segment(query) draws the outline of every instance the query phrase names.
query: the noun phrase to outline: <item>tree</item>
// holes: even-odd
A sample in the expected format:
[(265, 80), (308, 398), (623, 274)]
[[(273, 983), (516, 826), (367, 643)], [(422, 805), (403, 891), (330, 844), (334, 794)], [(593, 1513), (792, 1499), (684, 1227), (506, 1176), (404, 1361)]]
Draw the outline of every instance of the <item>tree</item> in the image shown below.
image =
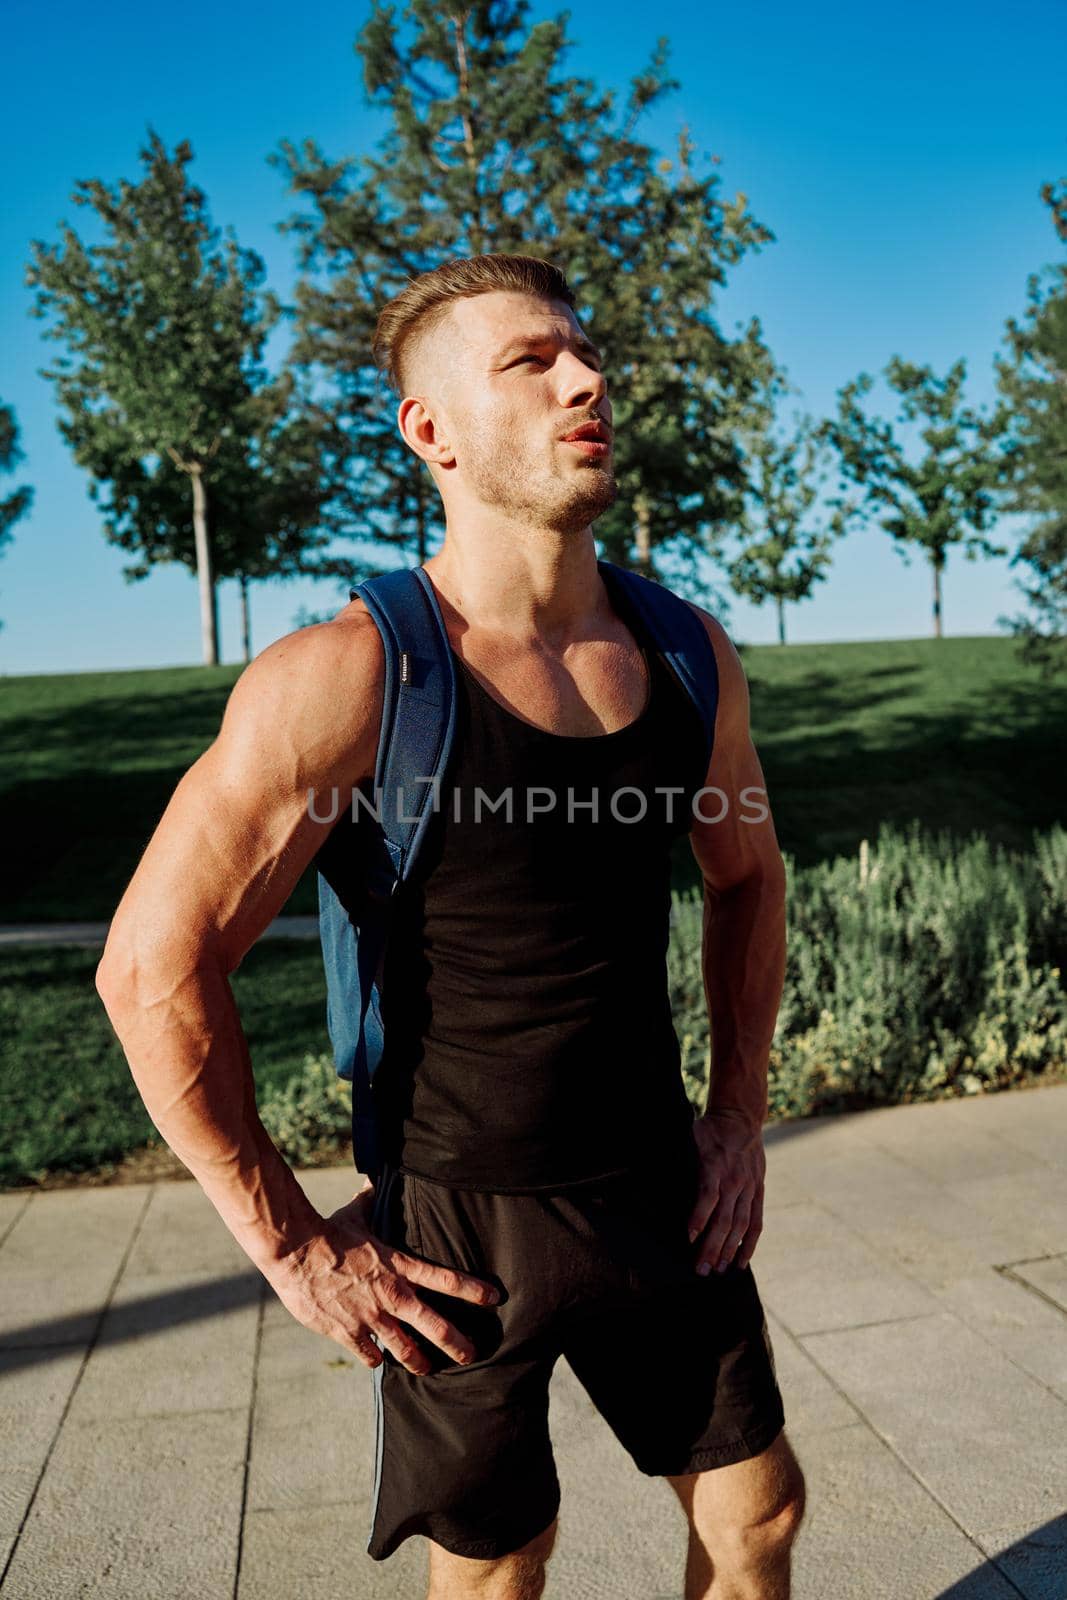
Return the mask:
[(1002, 460), (993, 447), (998, 436), (997, 419), (984, 419), (960, 402), (967, 367), (962, 357), (941, 381), (930, 370), (893, 357), (884, 371), (888, 384), (901, 398), (898, 421), (926, 423), (919, 434), (926, 453), (912, 465), (888, 422), (866, 416), (859, 402), (874, 382), (865, 372), (838, 392), (838, 418), (820, 424), (820, 434), (836, 448), (842, 475), (865, 490), (865, 504), (873, 511), (884, 510), (878, 524), (893, 537), (906, 564), (910, 562), (908, 546), (918, 546), (930, 564), (933, 583), (933, 628), (936, 638), (942, 635), (942, 578), (949, 548), (960, 544), (967, 559), (1007, 553), (1004, 547), (993, 545), (984, 535), (994, 512), (994, 487), (1002, 481)]
[(744, 434), (749, 491), (739, 530), (740, 547), (726, 567), (733, 590), (758, 606), (773, 601), (777, 614), (779, 643), (785, 644), (785, 606), (810, 597), (816, 583), (827, 576), (833, 542), (845, 533), (854, 505), (843, 500), (833, 501), (829, 517), (822, 526), (806, 527), (806, 520), (819, 495), (827, 452), (818, 427), (809, 416), (795, 417), (793, 431), (777, 438), (774, 433), (775, 405), (782, 392), (792, 388), (777, 373), (766, 391), (759, 417), (761, 426)]
[[(260, 256), (211, 228), (204, 193), (189, 182), (185, 169), (194, 156), (187, 140), (171, 156), (153, 130), (141, 155), (146, 171), (140, 184), (78, 181), (72, 200), (96, 211), (106, 242), (88, 246), (65, 224), (59, 247), (35, 241), (26, 280), (37, 290), (33, 316), (55, 316), (45, 336), (65, 343), (68, 353), (41, 374), (53, 382), (66, 415), (58, 424), (79, 465), (89, 471), (94, 501), (105, 488), (105, 536), (141, 558), (125, 569), (127, 579), (143, 578), (157, 562), (182, 562), (198, 575), (203, 660), (218, 662), (216, 580), (221, 576), (273, 572), (277, 540), (302, 560), (327, 540), (316, 528), (321, 493), (308, 492), (322, 470), (320, 440), (333, 426), (286, 414), (294, 390), (291, 376), (270, 382), (261, 362), (263, 345), (282, 312), (272, 295), (259, 293), (265, 274)], [(279, 531), (272, 517), (283, 510), (288, 524)]]
[(453, 0), (445, 7), (417, 0), (405, 8), (406, 43), (389, 7), (375, 3), (356, 41), (369, 103), (390, 115), (377, 155), (331, 161), (309, 140), (299, 150), (285, 141), (273, 160), (315, 210), (284, 225), (301, 243), (294, 358), (327, 375), (336, 389), (338, 426), (349, 445), (333, 462), (338, 490), (331, 527), (424, 560), (442, 526), (433, 478), (400, 438), (371, 361), (371, 337), (378, 310), (411, 277), (453, 256), (491, 251), (547, 256), (562, 265), (579, 298), (578, 315), (604, 352), (615, 404), (618, 501), (596, 526), (606, 553), (653, 573), (655, 552), (693, 563), (694, 552), (716, 548), (722, 529), (741, 512), (745, 471), (733, 437), (768, 357), (755, 318), (737, 340), (724, 337), (713, 316), (713, 296), (730, 266), (774, 236), (748, 214), (745, 194), (725, 203), (717, 196), (718, 174), (695, 175), (692, 143), (683, 131), (676, 161), (662, 160), (632, 132), (641, 115), (679, 84), (665, 74), (667, 42), (660, 40), (648, 68), (634, 79), (620, 116), (613, 92), (562, 74), (567, 15), (526, 28), (527, 4)]
[[(251, 659), (250, 586), (254, 581), (291, 579), (299, 575), (334, 577), (354, 582), (365, 573), (356, 561), (321, 553), (329, 537), (316, 529), (323, 497), (322, 462), (333, 423), (308, 401), (291, 402), (295, 376), (283, 371), (278, 380), (260, 389), (249, 403), (242, 437), (224, 439), (211, 461), (211, 559), (214, 580), (234, 578), (241, 594), (243, 660)], [(128, 456), (108, 464), (108, 536), (140, 556), (123, 569), (128, 582), (146, 578), (156, 563), (178, 560), (195, 570), (195, 533), (186, 477), (167, 456), (149, 462)], [(100, 485), (94, 479), (89, 489), (96, 500)]]
[[(11, 473), (25, 456), (18, 443), (18, 428), (13, 408), (0, 402), (0, 474)], [(10, 542), (14, 525), (32, 506), (34, 490), (29, 486), (24, 485), (0, 501), (0, 552)]]
[[(1027, 280), (1028, 311), (1023, 323), (1010, 318), (1007, 324), (1008, 357), (995, 359), (1006, 428), (1010, 430), (1010, 444), (1006, 454), (1009, 477), (1004, 509), (1035, 515), (1037, 520), (1010, 563), (1029, 565), (1032, 580), (1017, 585), (1031, 604), (1031, 615), (1002, 619), (1022, 641), (1024, 658), (1041, 666), (1047, 676), (1067, 665), (1067, 262), (1047, 266), (1045, 283), (1034, 273)], [(1040, 197), (1049, 206), (1058, 238), (1067, 244), (1067, 179), (1057, 188), (1050, 183), (1041, 186)]]

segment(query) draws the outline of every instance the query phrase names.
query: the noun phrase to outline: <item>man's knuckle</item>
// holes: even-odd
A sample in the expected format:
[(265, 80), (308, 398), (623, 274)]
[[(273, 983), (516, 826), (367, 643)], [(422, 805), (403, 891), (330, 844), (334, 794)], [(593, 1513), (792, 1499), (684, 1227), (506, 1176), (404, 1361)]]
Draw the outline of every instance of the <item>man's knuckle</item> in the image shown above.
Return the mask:
[(393, 1273), (383, 1273), (376, 1281), (377, 1296), (379, 1303), (388, 1306), (390, 1310), (395, 1310), (407, 1304), (411, 1296), (411, 1292), (406, 1282)]
[(445, 1341), (454, 1340), (455, 1335), (451, 1325), (445, 1317), (435, 1312), (427, 1311), (420, 1325), (422, 1329), (434, 1342), (439, 1344)]

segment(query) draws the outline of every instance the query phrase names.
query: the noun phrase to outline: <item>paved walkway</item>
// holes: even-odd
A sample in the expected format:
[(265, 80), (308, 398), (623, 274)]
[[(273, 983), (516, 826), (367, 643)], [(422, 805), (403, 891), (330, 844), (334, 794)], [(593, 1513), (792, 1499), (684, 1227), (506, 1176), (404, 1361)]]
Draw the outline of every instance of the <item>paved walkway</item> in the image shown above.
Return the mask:
[[(810, 1507), (795, 1548), (795, 1600), (1065, 1600), (1067, 1582), (1067, 1085), (888, 1110), (767, 1129), (767, 1210), (753, 1266), (768, 1314), (791, 1438), (807, 1474)], [(423, 1600), (426, 1541), (412, 1538), (381, 1564), (365, 1556), (373, 1461), (371, 1372), (292, 1319), (239, 1250), (193, 1181), (0, 1195), (0, 1431), (7, 1463), (0, 1500), (1, 1600), (305, 1600)], [(553, 1376), (551, 1423), (564, 1499), (545, 1600), (681, 1600), (685, 1521), (667, 1485), (638, 1474), (563, 1362)], [(300, 1174), (320, 1210), (344, 1203), (357, 1185), (351, 1168)], [(668, 1344), (648, 1360), (675, 1359)]]

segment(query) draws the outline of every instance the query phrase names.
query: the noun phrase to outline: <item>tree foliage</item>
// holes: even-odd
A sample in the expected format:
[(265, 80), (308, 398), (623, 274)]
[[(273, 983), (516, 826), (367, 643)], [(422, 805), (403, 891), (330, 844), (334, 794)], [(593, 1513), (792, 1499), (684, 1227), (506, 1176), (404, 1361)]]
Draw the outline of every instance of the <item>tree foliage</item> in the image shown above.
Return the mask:
[(697, 175), (692, 141), (682, 132), (675, 160), (662, 159), (634, 133), (640, 117), (679, 84), (666, 75), (667, 41), (660, 39), (648, 67), (634, 78), (621, 108), (613, 91), (564, 72), (567, 15), (527, 26), (524, 0), (454, 0), (443, 8), (426, 0), (412, 0), (398, 24), (393, 8), (375, 3), (356, 41), (369, 104), (388, 113), (387, 128), (374, 155), (332, 161), (311, 141), (283, 144), (273, 159), (312, 208), (285, 224), (302, 246), (295, 359), (331, 379), (337, 398), (338, 429), (347, 443), (333, 460), (338, 492), (331, 506), (332, 528), (424, 560), (444, 527), (433, 479), (401, 439), (371, 361), (371, 338), (378, 310), (412, 278), (451, 257), (492, 251), (543, 256), (562, 266), (580, 301), (577, 313), (604, 353), (614, 406), (619, 499), (597, 524), (597, 536), (609, 557), (654, 571), (654, 554), (692, 567), (696, 553), (716, 548), (725, 527), (741, 513), (745, 471), (734, 437), (769, 360), (756, 319), (734, 340), (722, 334), (713, 303), (730, 267), (774, 236), (748, 213), (746, 195), (723, 201), (716, 171)]
[[(18, 441), (19, 431), (13, 408), (0, 402), (0, 474), (5, 475), (14, 471), (19, 462), (25, 458)], [(15, 523), (23, 517), (32, 505), (34, 490), (28, 485), (22, 485), (5, 498), (0, 499), (0, 553), (11, 540)]]
[(795, 416), (793, 429), (776, 429), (777, 400), (791, 387), (777, 373), (765, 392), (757, 418), (760, 425), (743, 433), (749, 484), (744, 514), (738, 529), (739, 546), (726, 565), (732, 588), (758, 606), (773, 602), (777, 615), (779, 643), (785, 643), (785, 606), (811, 597), (816, 583), (828, 575), (834, 541), (844, 534), (855, 508), (853, 503), (840, 499), (811, 516), (826, 477), (829, 454), (817, 424), (808, 415)]
[[(1036, 520), (1012, 560), (1030, 567), (1030, 579), (1018, 585), (1030, 604), (1030, 613), (1011, 620), (1013, 631), (1022, 639), (1024, 656), (1050, 674), (1067, 666), (1067, 261), (1045, 267), (1043, 274), (1032, 274), (1027, 281), (1028, 309), (1022, 322), (1010, 318), (1007, 324), (1008, 355), (995, 361), (1011, 444), (1008, 453), (1011, 475), (1004, 508), (1032, 515)], [(1049, 207), (1058, 238), (1067, 245), (1067, 179), (1043, 185), (1039, 194)]]
[(897, 423), (919, 423), (923, 454), (913, 463), (889, 421), (866, 415), (860, 400), (871, 388), (874, 380), (864, 372), (838, 392), (838, 416), (819, 425), (821, 434), (836, 448), (842, 477), (863, 489), (862, 510), (869, 510), (892, 538), (906, 563), (910, 546), (923, 551), (933, 577), (933, 624), (936, 637), (942, 634), (942, 578), (949, 549), (959, 545), (967, 559), (1007, 553), (984, 536), (995, 514), (996, 489), (1003, 479), (1003, 457), (995, 446), (1001, 434), (1001, 421), (978, 415), (961, 399), (967, 364), (961, 357), (941, 380), (930, 369), (893, 357), (884, 371), (888, 385), (900, 396)]
[(194, 153), (186, 140), (171, 155), (152, 130), (140, 155), (146, 171), (140, 183), (79, 180), (72, 202), (94, 211), (103, 242), (88, 245), (66, 224), (58, 246), (35, 241), (26, 279), (37, 291), (32, 315), (52, 320), (45, 333), (66, 349), (42, 375), (53, 382), (64, 413), (58, 425), (76, 460), (90, 475), (90, 496), (101, 502), (105, 535), (136, 558), (124, 570), (128, 579), (144, 578), (156, 563), (180, 562), (199, 573), (204, 659), (218, 660), (215, 579), (242, 574), (258, 576), (307, 568), (326, 537), (317, 531), (323, 435), (333, 425), (294, 400), (295, 380), (290, 373), (271, 381), (262, 361), (263, 344), (282, 312), (271, 294), (261, 292), (266, 270), (257, 253), (240, 247), (229, 229), (224, 243), (208, 218), (206, 198), (185, 173)]

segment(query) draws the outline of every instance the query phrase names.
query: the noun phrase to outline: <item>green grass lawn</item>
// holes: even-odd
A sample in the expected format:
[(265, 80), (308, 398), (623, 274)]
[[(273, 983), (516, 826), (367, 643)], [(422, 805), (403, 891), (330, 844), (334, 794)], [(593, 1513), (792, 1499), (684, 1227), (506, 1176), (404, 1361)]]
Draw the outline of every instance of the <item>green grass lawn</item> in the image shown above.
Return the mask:
[[(27, 1182), (43, 1170), (87, 1171), (120, 1158), (143, 1145), (154, 1130), (92, 981), (100, 952), (70, 948), (43, 949), (24, 947), (3, 952), (0, 992), (0, 1187)], [(285, 1080), (307, 1051), (329, 1051), (325, 1020), (325, 984), (319, 945), (311, 941), (269, 940), (255, 945), (230, 979), (251, 1053), (258, 1093)]]
[[(742, 653), (751, 690), (753, 728), (781, 844), (803, 865), (855, 849), (862, 837), (875, 838), (881, 820), (918, 821), (962, 835), (977, 830), (1004, 844), (1026, 847), (1031, 829), (1064, 819), (1065, 777), (1060, 751), (1067, 714), (1067, 682), (1052, 686), (1019, 662), (1016, 643), (1009, 638), (977, 637), (844, 644), (747, 647)], [(0, 825), (9, 844), (0, 921), (109, 918), (180, 776), (213, 739), (239, 666), (4, 678), (0, 684)], [(315, 876), (307, 872), (285, 908), (297, 914), (316, 911)], [(685, 839), (676, 855), (676, 882), (696, 881)]]
[(1064, 818), (1067, 780), (1062, 759), (1063, 729), (1067, 720), (1067, 682), (1044, 684), (1034, 669), (1021, 666), (1013, 639), (977, 637), (826, 645), (766, 646), (743, 653), (751, 689), (753, 727), (782, 844), (804, 865), (854, 850), (862, 837), (873, 838), (882, 820), (902, 824), (913, 818), (928, 828), (961, 835), (979, 831), (999, 843), (1026, 848), (1032, 828), (1045, 828)]

